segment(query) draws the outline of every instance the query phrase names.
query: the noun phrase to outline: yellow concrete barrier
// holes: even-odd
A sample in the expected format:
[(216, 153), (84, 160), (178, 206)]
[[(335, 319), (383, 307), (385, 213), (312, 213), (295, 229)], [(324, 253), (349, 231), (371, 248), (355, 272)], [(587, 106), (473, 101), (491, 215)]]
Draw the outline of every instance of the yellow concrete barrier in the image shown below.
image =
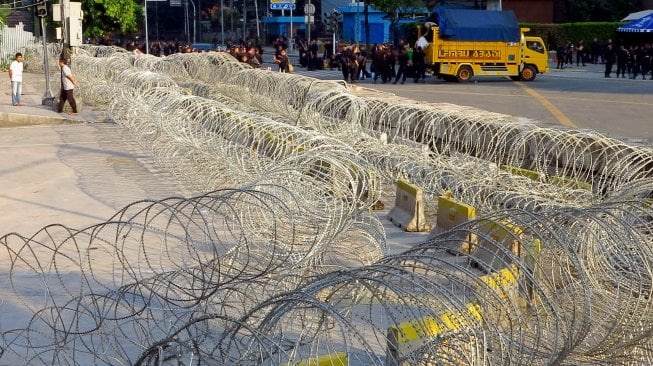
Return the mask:
[(564, 177), (556, 176), (552, 176), (548, 178), (548, 183), (562, 187), (574, 189), (581, 189), (589, 191), (592, 191), (592, 186), (588, 183)]
[[(400, 365), (398, 360), (418, 350), (422, 352), (421, 348), (430, 343), (437, 337), (446, 337), (448, 333), (454, 332), (469, 326), (474, 326), (473, 322), (479, 322), (482, 320), (481, 307), (477, 304), (469, 303), (466, 307), (466, 312), (444, 312), (435, 316), (426, 316), (422, 318), (405, 322), (389, 327), (387, 333), (387, 355), (386, 365)], [(400, 364), (410, 366), (410, 362), (407, 361)]]
[(483, 220), (482, 225), (479, 231), (477, 244), (472, 250), (470, 254), (472, 258), (472, 265), (478, 266), (479, 269), (488, 272), (497, 271), (512, 264), (511, 254), (517, 257), (521, 256), (521, 250), (520, 243), (523, 232), (521, 228), (509, 222), (497, 222), (489, 220)]
[(498, 272), (494, 272), (480, 277), (480, 280), (488, 287), (498, 294), (501, 299), (506, 299), (515, 295), (518, 287), (517, 279), (518, 271), (516, 267), (512, 266), (509, 268), (500, 269)]
[[(557, 185), (557, 186), (575, 189), (581, 189), (591, 191), (592, 187), (590, 183), (585, 182), (565, 177), (559, 176), (549, 176), (546, 181), (550, 184)], [(543, 175), (536, 171), (516, 167), (508, 165), (501, 165), (500, 169), (508, 172), (514, 175), (523, 176), (531, 179), (536, 181), (540, 181), (544, 179)]]
[(424, 202), (422, 189), (415, 185), (403, 179), (399, 179), (397, 185), (395, 205), (388, 214), (389, 220), (399, 227), (408, 232), (419, 232), (430, 231), (431, 225), (427, 222), (424, 210)]
[[(441, 232), (449, 230), (454, 227), (476, 218), (476, 208), (473, 206), (459, 202), (452, 198), (450, 192), (447, 192), (446, 194), (438, 198), (438, 206), (436, 228), (436, 232)], [(469, 253), (476, 242), (476, 235), (470, 233), (466, 237), (462, 238), (461, 244), (454, 251), (465, 253)]]
[(315, 358), (308, 359), (295, 362), (285, 363), (281, 366), (347, 366), (349, 365), (347, 353), (343, 352), (336, 352), (328, 354), (319, 356)]
[(501, 164), (500, 169), (508, 172), (512, 174), (513, 175), (523, 176), (537, 181), (541, 180), (542, 177), (540, 173), (535, 171), (522, 168), (520, 168), (508, 165), (502, 165)]

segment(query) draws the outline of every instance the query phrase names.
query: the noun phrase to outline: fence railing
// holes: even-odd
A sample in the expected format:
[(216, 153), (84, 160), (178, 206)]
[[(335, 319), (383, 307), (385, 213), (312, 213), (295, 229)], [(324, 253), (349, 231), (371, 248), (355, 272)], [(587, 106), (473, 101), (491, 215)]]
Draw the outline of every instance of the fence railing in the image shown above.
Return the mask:
[(14, 56), (16, 52), (20, 52), (22, 48), (28, 45), (36, 43), (36, 37), (34, 37), (33, 33), (24, 30), (24, 25), (22, 22), (12, 28), (5, 25), (2, 28), (2, 32), (0, 40), (0, 62), (4, 65), (9, 63)]

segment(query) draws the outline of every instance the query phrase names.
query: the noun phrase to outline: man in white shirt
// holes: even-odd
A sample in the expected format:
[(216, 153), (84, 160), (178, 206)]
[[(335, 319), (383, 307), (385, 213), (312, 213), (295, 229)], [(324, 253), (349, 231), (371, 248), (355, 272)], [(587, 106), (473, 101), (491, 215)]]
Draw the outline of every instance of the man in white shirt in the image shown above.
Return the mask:
[(61, 91), (57, 110), (59, 113), (63, 112), (64, 105), (67, 99), (72, 109), (72, 113), (70, 114), (77, 115), (77, 109), (76, 102), (74, 96), (74, 89), (77, 84), (76, 80), (72, 74), (70, 67), (66, 63), (66, 59), (62, 58), (59, 61), (59, 65), (61, 68)]
[(12, 88), (12, 106), (22, 106), (20, 99), (22, 91), (23, 62), (23, 55), (20, 53), (16, 53), (15, 60), (11, 63), (8, 71), (11, 82)]

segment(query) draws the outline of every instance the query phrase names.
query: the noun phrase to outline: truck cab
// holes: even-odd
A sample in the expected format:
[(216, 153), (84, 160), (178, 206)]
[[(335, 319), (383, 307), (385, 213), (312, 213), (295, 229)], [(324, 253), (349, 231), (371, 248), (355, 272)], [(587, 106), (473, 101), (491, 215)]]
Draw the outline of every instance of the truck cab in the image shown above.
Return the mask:
[[(525, 46), (523, 54), (523, 61), (524, 65), (534, 69), (535, 74), (549, 72), (548, 52), (544, 43), (540, 37), (524, 37)], [(530, 81), (534, 79), (536, 75), (520, 75), (521, 79)], [(528, 30), (526, 27), (521, 30), (524, 32)], [(524, 74), (523, 69), (521, 74)], [(530, 70), (525, 72), (530, 73)]]

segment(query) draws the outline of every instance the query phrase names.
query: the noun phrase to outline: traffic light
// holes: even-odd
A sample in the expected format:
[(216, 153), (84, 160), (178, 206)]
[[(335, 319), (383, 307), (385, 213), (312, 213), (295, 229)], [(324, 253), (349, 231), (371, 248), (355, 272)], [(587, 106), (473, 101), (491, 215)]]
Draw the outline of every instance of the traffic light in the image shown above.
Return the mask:
[(45, 0), (41, 0), (40, 2), (36, 4), (36, 16), (41, 17), (46, 17), (47, 15), (47, 5)]
[(336, 33), (338, 32), (340, 21), (341, 23), (342, 16), (341, 12), (335, 9), (329, 18), (329, 25), (332, 31)]

